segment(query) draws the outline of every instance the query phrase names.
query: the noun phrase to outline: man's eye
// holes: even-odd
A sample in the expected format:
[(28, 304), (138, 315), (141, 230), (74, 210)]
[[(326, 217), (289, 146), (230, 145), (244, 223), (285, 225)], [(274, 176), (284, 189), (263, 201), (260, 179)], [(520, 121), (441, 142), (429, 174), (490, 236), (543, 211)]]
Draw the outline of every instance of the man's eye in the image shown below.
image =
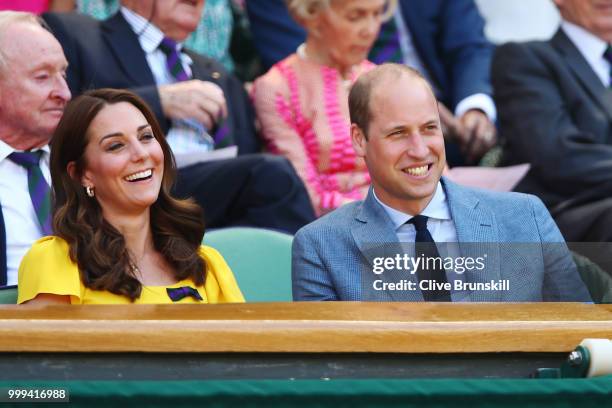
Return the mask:
[(49, 75), (47, 74), (40, 74), (35, 76), (35, 78), (38, 80), (44, 80), (49, 78)]

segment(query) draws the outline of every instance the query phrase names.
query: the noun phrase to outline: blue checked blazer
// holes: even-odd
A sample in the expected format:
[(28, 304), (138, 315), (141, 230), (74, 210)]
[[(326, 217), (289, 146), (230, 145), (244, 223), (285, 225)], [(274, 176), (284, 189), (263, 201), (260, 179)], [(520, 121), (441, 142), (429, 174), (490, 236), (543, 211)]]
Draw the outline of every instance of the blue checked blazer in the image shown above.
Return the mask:
[[(510, 290), (476, 290), (469, 293), (468, 301), (591, 301), (590, 296), (576, 269), (570, 253), (557, 227), (542, 202), (534, 196), (518, 193), (500, 193), (463, 187), (441, 178), (456, 229), (461, 256), (478, 256), (478, 245), (485, 245), (489, 249), (485, 272), (465, 271), (466, 282), (487, 282), (491, 280), (509, 280)], [(295, 235), (292, 251), (292, 280), (294, 300), (393, 301), (423, 301), (421, 290), (386, 291), (364, 294), (362, 273), (371, 273), (374, 256), (380, 256), (386, 247), (399, 244), (392, 222), (370, 191), (365, 200), (346, 205), (304, 227)], [(418, 283), (416, 274), (406, 274), (401, 277)], [(513, 243), (516, 245), (504, 245), (499, 243)]]

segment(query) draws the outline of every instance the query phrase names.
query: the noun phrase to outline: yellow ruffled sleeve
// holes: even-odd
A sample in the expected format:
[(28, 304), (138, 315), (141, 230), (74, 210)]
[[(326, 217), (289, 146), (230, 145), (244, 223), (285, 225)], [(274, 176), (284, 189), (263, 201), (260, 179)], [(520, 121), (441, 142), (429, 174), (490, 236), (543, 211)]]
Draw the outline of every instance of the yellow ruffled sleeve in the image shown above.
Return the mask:
[(240, 290), (233, 274), (230, 268), (220, 253), (212, 247), (205, 246), (201, 246), (199, 252), (200, 256), (205, 260), (207, 267), (206, 280), (204, 286), (207, 298), (209, 303), (237, 303), (246, 302)]
[(68, 244), (61, 238), (50, 236), (37, 240), (23, 258), (18, 271), (18, 304), (32, 299), (42, 293), (71, 296), (72, 303), (78, 303), (81, 296), (81, 287), (79, 271), (77, 265), (70, 260)]

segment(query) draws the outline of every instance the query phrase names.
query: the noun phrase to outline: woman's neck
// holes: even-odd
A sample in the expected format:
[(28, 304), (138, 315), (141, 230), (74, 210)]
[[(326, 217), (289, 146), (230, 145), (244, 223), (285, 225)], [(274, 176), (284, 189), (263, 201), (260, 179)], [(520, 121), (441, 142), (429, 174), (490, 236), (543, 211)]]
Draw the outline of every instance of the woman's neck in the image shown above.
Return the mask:
[(105, 216), (106, 220), (122, 234), (124, 238), (126, 247), (136, 263), (148, 253), (154, 251), (154, 247), (150, 221), (150, 212), (148, 209), (146, 213), (138, 215), (115, 215), (111, 217)]
[(336, 61), (331, 54), (327, 51), (329, 47), (322, 43), (317, 39), (310, 37), (308, 37), (305, 43), (298, 48), (298, 55), (305, 60), (330, 67), (335, 69), (339, 72), (343, 79), (351, 79), (351, 75), (354, 65), (349, 66), (343, 65)]

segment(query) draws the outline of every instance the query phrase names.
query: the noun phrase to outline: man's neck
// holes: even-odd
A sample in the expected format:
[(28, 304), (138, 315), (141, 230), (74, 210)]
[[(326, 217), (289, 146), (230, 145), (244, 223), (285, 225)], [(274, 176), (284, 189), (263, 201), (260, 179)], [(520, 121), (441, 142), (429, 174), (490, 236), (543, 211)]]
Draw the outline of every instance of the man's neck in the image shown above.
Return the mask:
[(26, 135), (21, 132), (11, 132), (9, 133), (0, 133), (0, 139), (5, 143), (14, 149), (20, 151), (27, 151), (45, 146), (49, 143), (49, 138), (32, 135)]

